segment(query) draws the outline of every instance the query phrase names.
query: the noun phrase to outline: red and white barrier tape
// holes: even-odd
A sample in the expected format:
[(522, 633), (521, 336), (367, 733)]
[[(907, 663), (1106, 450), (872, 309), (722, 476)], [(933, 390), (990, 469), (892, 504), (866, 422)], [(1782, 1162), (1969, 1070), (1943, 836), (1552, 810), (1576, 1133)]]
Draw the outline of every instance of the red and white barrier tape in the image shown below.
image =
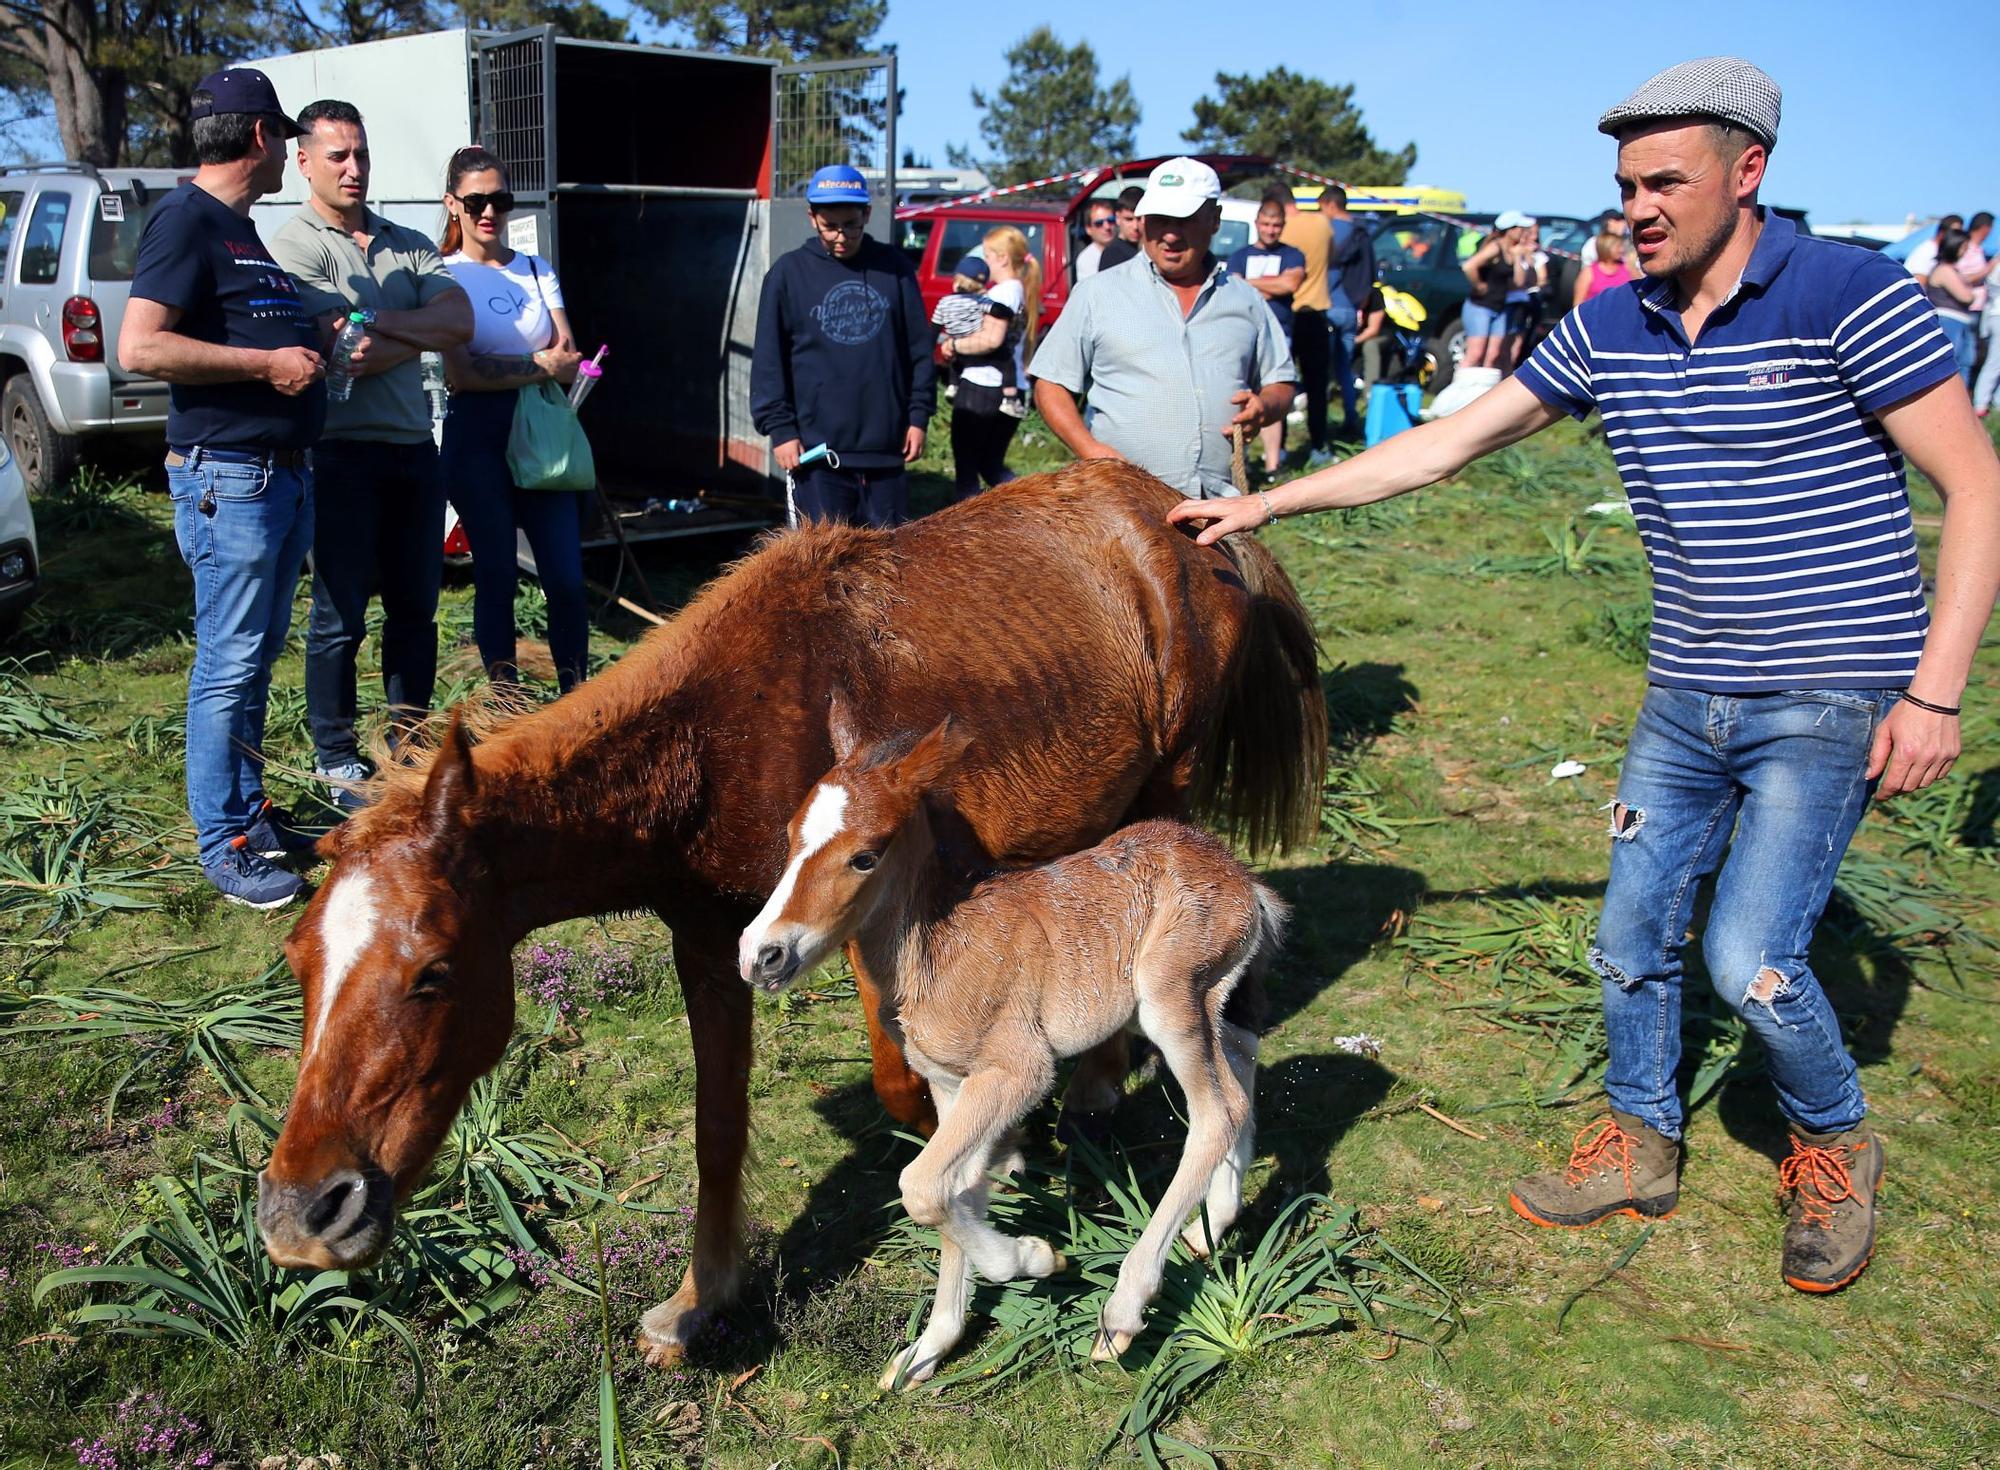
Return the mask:
[(1042, 188), (1084, 177), (1104, 171), (1109, 165), (1098, 164), (1010, 186), (995, 187), (956, 198), (911, 206), (897, 210), (898, 216), (940, 212), (962, 206), (986, 202), (996, 198)]

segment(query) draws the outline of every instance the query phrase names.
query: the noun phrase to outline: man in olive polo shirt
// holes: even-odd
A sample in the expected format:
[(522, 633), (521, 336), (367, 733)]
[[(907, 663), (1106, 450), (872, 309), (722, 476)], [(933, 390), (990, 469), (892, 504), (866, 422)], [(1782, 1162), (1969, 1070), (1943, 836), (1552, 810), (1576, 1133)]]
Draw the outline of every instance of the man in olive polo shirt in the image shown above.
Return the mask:
[(314, 534), (312, 607), (307, 632), (305, 688), (318, 774), (329, 781), (335, 804), (350, 809), (359, 803), (354, 785), (369, 774), (356, 740), (357, 661), (371, 590), (379, 584), (385, 615), (380, 657), (386, 699), (397, 722), (419, 721), (430, 705), (436, 666), (435, 616), (441, 579), (444, 494), (419, 355), (468, 342), (474, 329), (472, 308), (426, 236), (388, 221), (365, 206), (371, 159), (361, 116), (351, 104), (324, 99), (302, 110), (297, 162), (310, 190), (308, 200), (274, 235), (271, 253), (296, 282), (306, 309), (332, 332), (356, 309), (369, 316), (368, 343), (347, 401), (329, 401), (325, 433), (315, 452), (320, 513)]

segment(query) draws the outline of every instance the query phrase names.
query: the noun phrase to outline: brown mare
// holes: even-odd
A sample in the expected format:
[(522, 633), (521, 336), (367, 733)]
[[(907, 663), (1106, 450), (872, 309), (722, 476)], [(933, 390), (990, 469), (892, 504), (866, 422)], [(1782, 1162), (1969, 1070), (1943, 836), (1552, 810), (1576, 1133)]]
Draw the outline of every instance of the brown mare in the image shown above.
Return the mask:
[(899, 1178), (905, 1211), (942, 1238), (938, 1290), (926, 1330), (882, 1372), (886, 1390), (925, 1382), (964, 1333), (973, 1270), (996, 1283), (1063, 1270), (1063, 1257), (1042, 1237), (1006, 1235), (985, 1221), (989, 1173), (995, 1151), (1052, 1086), (1057, 1062), (1135, 1029), (1152, 1041), (1187, 1099), (1188, 1141), (1154, 1215), (1124, 1259), (1101, 1317), (1092, 1359), (1115, 1362), (1142, 1329), (1177, 1230), (1202, 1205), (1182, 1240), (1203, 1257), (1239, 1215), (1242, 1181), (1252, 1156), (1253, 1097), (1262, 975), (1280, 941), (1287, 909), (1214, 836), (1177, 821), (1157, 819), (1127, 825), (1092, 847), (1042, 864), (963, 876), (953, 871), (939, 830), (966, 741), (948, 720), (919, 739), (860, 748), (838, 701), (833, 726), (838, 764), (813, 789), (789, 825), (788, 863), (774, 892), (739, 940), (738, 965), (745, 982), (774, 993), (850, 941), (882, 991), (882, 1019), (912, 1066), (930, 1083), (940, 1119), (935, 1133)]
[[(890, 532), (826, 526), (775, 537), (707, 587), (673, 623), (555, 704), (501, 725), (475, 747), (458, 721), (426, 762), (388, 776), (375, 802), (322, 842), (333, 868), (286, 943), (306, 1010), (299, 1083), (260, 1187), (259, 1226), (270, 1257), (282, 1266), (359, 1267), (387, 1247), (396, 1203), (413, 1188), (476, 1078), (498, 1061), (513, 1027), (512, 948), (533, 930), (568, 918), (650, 908), (668, 924), (688, 1013), (696, 1075), (697, 1211), (689, 1272), (675, 1297), (644, 1314), (640, 1342), (653, 1362), (669, 1361), (738, 1289), (752, 994), (735, 973), (735, 942), (783, 871), (788, 818), (834, 757), (827, 720), (836, 693), (881, 721), (863, 739), (953, 716), (974, 741), (955, 787), (966, 840), (986, 861), (1035, 862), (1088, 846), (1131, 819), (1196, 809), (1259, 842), (1307, 838), (1315, 828), (1327, 733), (1312, 631), (1286, 577), (1261, 545), (1201, 549), (1163, 522), (1176, 492), (1122, 462), (1089, 462), (1014, 483)], [(923, 1086), (879, 1028), (875, 989), (861, 976), (879, 1095), (899, 1121), (932, 1122)], [(1103, 1056), (1081, 1107), (1113, 1104), (1122, 1056)]]

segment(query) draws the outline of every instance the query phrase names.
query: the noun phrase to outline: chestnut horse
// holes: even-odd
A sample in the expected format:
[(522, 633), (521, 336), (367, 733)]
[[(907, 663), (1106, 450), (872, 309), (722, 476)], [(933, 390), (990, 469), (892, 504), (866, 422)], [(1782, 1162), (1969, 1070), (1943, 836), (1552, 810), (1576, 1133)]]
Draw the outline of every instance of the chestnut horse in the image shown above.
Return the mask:
[[(553, 705), (502, 723), (475, 746), (458, 719), (434, 752), (382, 779), (376, 801), (322, 841), (333, 867), (285, 946), (304, 995), (303, 1051), (295, 1094), (259, 1190), (258, 1227), (277, 1265), (356, 1268), (387, 1247), (396, 1203), (414, 1187), (475, 1080), (499, 1060), (513, 1027), (512, 947), (537, 928), (574, 917), (650, 908), (668, 925), (687, 1008), (696, 1076), (697, 1209), (689, 1270), (676, 1296), (645, 1313), (639, 1342), (653, 1362), (669, 1362), (738, 1288), (752, 995), (735, 973), (735, 940), (780, 878), (790, 814), (834, 759), (828, 711), (836, 697), (864, 714), (864, 740), (953, 716), (973, 741), (955, 788), (970, 847), (986, 860), (1025, 863), (1076, 851), (1133, 819), (1194, 809), (1259, 843), (1308, 839), (1316, 827), (1327, 728), (1311, 629), (1287, 578), (1260, 544), (1200, 548), (1164, 523), (1177, 492), (1123, 462), (1091, 462), (1020, 480), (892, 531), (817, 526), (774, 537), (703, 590), (672, 623)], [(861, 974), (879, 1095), (899, 1121), (930, 1123), (929, 1099), (879, 1025), (875, 987)], [(1103, 1065), (1082, 1107), (1109, 1107), (1118, 1094)]]

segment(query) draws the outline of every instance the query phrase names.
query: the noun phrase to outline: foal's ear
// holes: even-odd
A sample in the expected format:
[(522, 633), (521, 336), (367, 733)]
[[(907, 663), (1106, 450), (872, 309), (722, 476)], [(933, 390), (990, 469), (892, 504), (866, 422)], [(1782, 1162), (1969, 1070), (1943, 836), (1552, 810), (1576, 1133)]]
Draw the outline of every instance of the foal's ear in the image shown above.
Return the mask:
[(852, 706), (843, 690), (835, 686), (829, 697), (829, 733), (836, 762), (844, 765), (863, 744), (863, 735)]
[(476, 780), (470, 740), (465, 731), (462, 715), (455, 713), (435, 756), (424, 787), (422, 806), (424, 825), (435, 836), (456, 825), (463, 807), (474, 795)]
[(938, 725), (921, 737), (899, 763), (899, 774), (903, 780), (920, 791), (927, 791), (940, 785), (955, 770), (971, 743), (971, 734), (947, 715)]

